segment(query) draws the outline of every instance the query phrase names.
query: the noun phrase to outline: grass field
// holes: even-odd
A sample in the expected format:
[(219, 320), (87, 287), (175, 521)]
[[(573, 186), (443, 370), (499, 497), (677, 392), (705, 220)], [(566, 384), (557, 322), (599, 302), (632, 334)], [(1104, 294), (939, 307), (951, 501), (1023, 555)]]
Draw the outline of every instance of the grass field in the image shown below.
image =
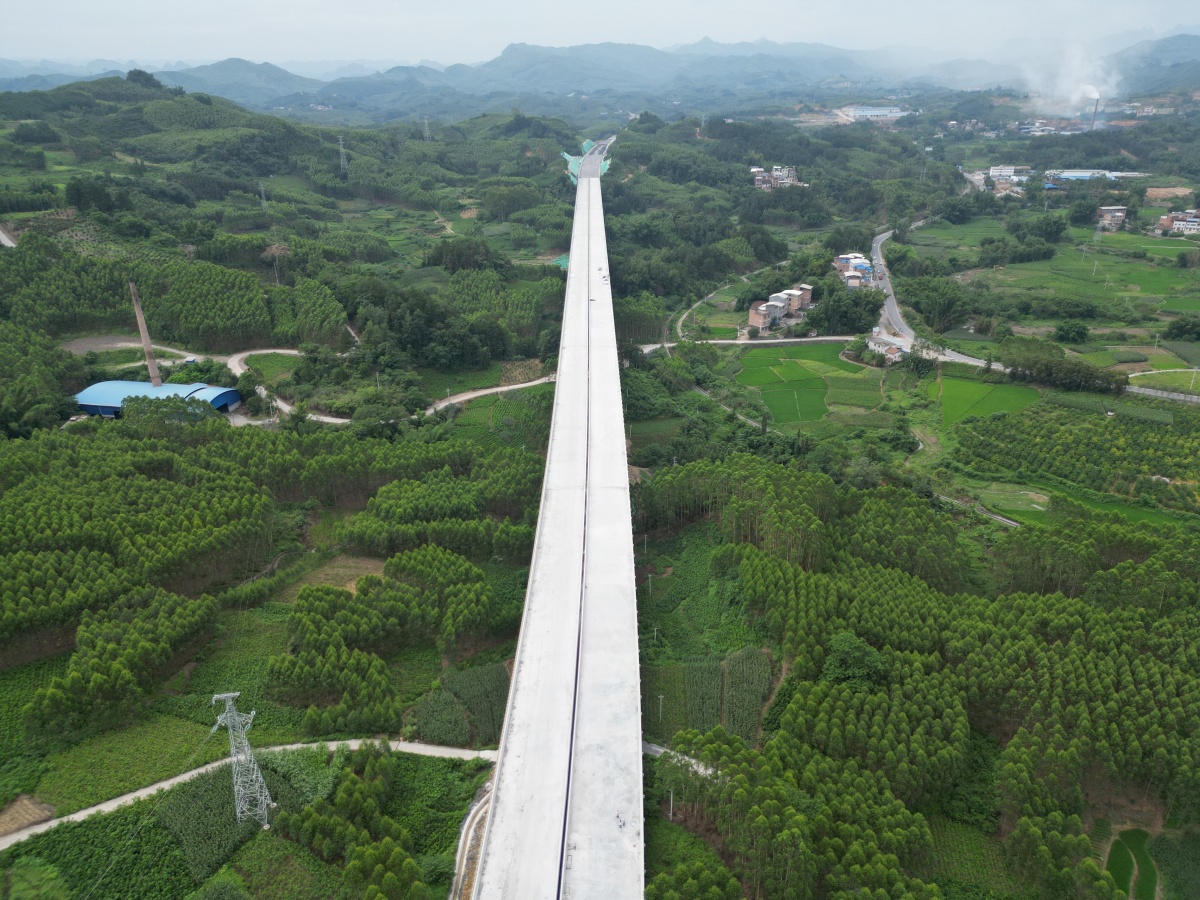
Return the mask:
[(931, 382), (928, 388), (929, 396), (936, 399), (940, 393), (944, 426), (951, 426), (967, 416), (986, 416), (998, 412), (1016, 412), (1038, 401), (1040, 395), (1035, 389), (1021, 385), (1001, 384), (994, 385), (950, 377), (944, 377), (938, 382)]
[(357, 895), (346, 883), (339, 866), (326, 863), (306, 848), (284, 838), (280, 831), (272, 830), (258, 834), (235, 854), (229, 865), (242, 879), (248, 893), (256, 900), (346, 900)]
[(38, 784), (35, 796), (55, 807), (57, 815), (63, 815), (179, 774), (186, 770), (222, 757), (228, 754), (227, 740), (210, 740), (211, 727), (169, 716), (152, 716), (127, 728), (103, 733), (48, 758), (50, 769)]
[(1023, 485), (995, 483), (971, 487), (979, 496), (984, 506), (990, 510), (1028, 524), (1047, 524), (1050, 494), (1059, 493), (1090, 509), (1103, 512), (1116, 512), (1135, 522), (1144, 521), (1165, 524), (1178, 524), (1179, 520), (1162, 510), (1125, 504), (1118, 500), (1098, 501), (1077, 494), (1064, 487), (1035, 482), (1030, 482)]
[(551, 403), (555, 385), (548, 383), (526, 388), (483, 396), (467, 402), (466, 407), (454, 419), (456, 433), (484, 447), (523, 446), (533, 450), (541, 450), (547, 438)]
[[(1200, 311), (1200, 271), (1179, 268), (1174, 262), (1179, 251), (1195, 249), (1195, 244), (1184, 239), (1154, 238), (1138, 234), (1105, 234), (1099, 244), (1092, 244), (1092, 229), (1071, 229), (1067, 241), (1061, 244), (1054, 259), (1014, 264), (975, 273), (974, 279), (985, 281), (994, 289), (1039, 298), (1075, 298), (1091, 301), (1108, 300), (1111, 309), (1145, 300), (1171, 311)], [(943, 223), (911, 232), (910, 244), (918, 255), (948, 259), (953, 255), (964, 261), (976, 256), (982, 237), (1002, 237), (1005, 233), (1000, 221), (980, 218), (959, 226)], [(1128, 255), (1132, 250), (1146, 255), (1140, 259)], [(1081, 242), (1082, 250), (1071, 242)]]
[(1159, 834), (1149, 843), (1149, 850), (1161, 874), (1163, 900), (1192, 900), (1200, 896), (1200, 832), (1192, 831), (1183, 833)]
[(482, 388), (495, 387), (501, 384), (502, 371), (501, 362), (495, 362), (485, 369), (448, 374), (427, 369), (418, 371), (424, 393), (431, 399), (443, 398), (448, 395)]
[(374, 558), (353, 556), (344, 554), (338, 556), (316, 569), (306, 574), (295, 583), (281, 592), (278, 598), (280, 602), (289, 603), (294, 601), (301, 588), (307, 585), (329, 585), (353, 590), (358, 579), (367, 574), (381, 575), (383, 571), (383, 560)]
[(974, 257), (978, 252), (983, 237), (1002, 237), (1005, 233), (1002, 223), (993, 217), (980, 217), (962, 225), (955, 225), (945, 222), (911, 231), (909, 235), (909, 243), (918, 256), (941, 258), (945, 259), (954, 254), (962, 258)]
[(630, 435), (635, 445), (642, 446), (653, 444), (667, 444), (679, 431), (686, 419), (682, 417), (671, 417), (630, 423)]
[(289, 377), (303, 361), (302, 357), (276, 353), (253, 354), (246, 358), (246, 364), (251, 369), (269, 386), (275, 385), (281, 378)]
[(1136, 386), (1189, 394), (1200, 394), (1200, 377), (1197, 377), (1196, 370), (1189, 371), (1157, 371), (1131, 379), (1131, 385)]
[(387, 659), (390, 680), (402, 700), (406, 702), (415, 700), (430, 689), (432, 681), (440, 676), (443, 668), (440, 654), (433, 647), (409, 647)]
[(168, 682), (168, 693), (156, 700), (156, 709), (201, 725), (210, 725), (212, 718), (211, 696), (229, 689), (226, 685), (235, 684), (242, 694), (239, 702), (256, 709), (253, 743), (259, 746), (297, 741), (303, 738), (303, 709), (285, 706), (268, 698), (268, 660), (271, 655), (286, 653), (288, 646), (288, 620), (291, 610), (288, 604), (269, 602), (261, 606), (244, 610), (230, 609), (220, 614), (218, 638), (196, 656), (193, 667), (187, 668)]
[(1018, 894), (1019, 886), (1004, 866), (1002, 844), (997, 838), (989, 836), (974, 828), (959, 824), (941, 816), (931, 815), (929, 820), (934, 846), (932, 867), (935, 877), (950, 878), (985, 887), (1002, 894)]
[(1149, 357), (1147, 365), (1154, 370), (1167, 370), (1181, 368), (1189, 365), (1183, 360), (1163, 347), (1156, 348), (1141, 348), (1141, 352)]

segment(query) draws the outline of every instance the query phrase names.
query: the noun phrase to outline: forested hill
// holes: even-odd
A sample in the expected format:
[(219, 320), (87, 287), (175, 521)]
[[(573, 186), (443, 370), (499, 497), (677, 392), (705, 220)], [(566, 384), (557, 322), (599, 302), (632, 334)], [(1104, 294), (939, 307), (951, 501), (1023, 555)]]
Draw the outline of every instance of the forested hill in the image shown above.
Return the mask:
[[(430, 128), (403, 126), (331, 131), (247, 111), (225, 100), (166, 87), (136, 70), (126, 79), (105, 78), (42, 92), (0, 94), (0, 220), (21, 237), (18, 251), (0, 255), (0, 315), (9, 330), (2, 371), (13, 374), (3, 415), (11, 435), (63, 419), (71, 406), (63, 397), (96, 376), (44, 343), (71, 333), (132, 328), (127, 282), (138, 282), (152, 333), (160, 341), (202, 352), (311, 344), (351, 354), (316, 358), (281, 388), (285, 400), (309, 400), (314, 410), (349, 417), (365, 407), (387, 422), (426, 406), (424, 371), (482, 370), (503, 360), (554, 357), (562, 271), (546, 265), (569, 248), (572, 189), (560, 154), (578, 151), (580, 137), (562, 122), (514, 113)], [(616, 145), (605, 199), (622, 336), (654, 340), (666, 315), (736, 276), (784, 260), (791, 240), (820, 242), (825, 253), (867, 247), (873, 227), (916, 216), (958, 192), (960, 179), (951, 166), (927, 163), (908, 141), (866, 125), (804, 134), (785, 124), (682, 120), (671, 124), (647, 113), (630, 124)], [(762, 163), (798, 166), (809, 186), (768, 193), (753, 188), (747, 167)], [(868, 328), (872, 312), (864, 307), (853, 328)], [(37, 364), (23, 364), (37, 345)]]
[[(20, 239), (19, 250), (0, 254), (0, 320), (6, 333), (0, 363), (7, 400), (0, 414), (12, 435), (62, 418), (70, 406), (61, 399), (89, 377), (48, 339), (82, 331), (128, 330), (133, 326), (127, 283), (137, 281), (155, 340), (203, 352), (310, 343), (344, 351), (353, 340), (348, 323), (360, 338), (359, 351), (340, 377), (339, 415), (371, 404), (386, 420), (425, 407), (415, 370), (479, 368), (512, 356), (536, 356), (541, 332), (553, 333), (562, 272), (542, 266), (568, 244), (571, 189), (560, 153), (578, 150), (578, 138), (560, 122), (504, 115), (439, 129), (436, 142), (409, 128), (329, 132), (246, 111), (225, 100), (169, 89), (137, 73), (40, 92), (0, 95), (0, 218)], [(488, 274), (466, 303), (452, 302), (449, 279), (458, 270)], [(498, 246), (478, 233), (476, 224), (495, 223), (505, 232)], [(357, 393), (360, 382), (379, 389), (372, 397)], [(528, 265), (513, 267), (509, 257), (524, 255)], [(521, 210), (531, 210), (521, 222), (507, 220)], [(452, 252), (435, 249), (449, 240)]]

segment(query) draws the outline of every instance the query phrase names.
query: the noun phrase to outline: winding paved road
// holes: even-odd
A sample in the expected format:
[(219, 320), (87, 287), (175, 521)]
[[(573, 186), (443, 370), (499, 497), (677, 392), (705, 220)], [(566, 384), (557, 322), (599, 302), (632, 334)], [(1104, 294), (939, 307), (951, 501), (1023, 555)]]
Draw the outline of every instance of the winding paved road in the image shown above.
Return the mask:
[[(883, 243), (892, 237), (894, 231), (890, 230), (875, 237), (872, 244), (872, 257), (875, 270), (881, 277), (876, 283), (886, 294), (885, 304), (881, 315), (881, 328), (895, 332), (905, 350), (911, 352), (916, 337), (915, 333), (902, 317), (894, 292), (890, 278), (890, 274), (885, 263), (882, 248)], [(914, 228), (923, 222), (912, 224)]]
[[(193, 769), (174, 777), (125, 794), (88, 808), (60, 817), (41, 822), (0, 838), (0, 851), (63, 823), (81, 821), (94, 815), (109, 812), (185, 782), (220, 766), (228, 764), (229, 760), (225, 758)], [(401, 741), (389, 741), (390, 747), (394, 750), (407, 753), (445, 758), (468, 759), (482, 758), (495, 762), (496, 750), (473, 750)], [(255, 749), (256, 754), (324, 746), (331, 750), (343, 745), (355, 750), (364, 742), (363, 738), (354, 740), (291, 744)]]
[[(890, 230), (875, 237), (872, 246), (872, 256), (875, 268), (882, 277), (875, 285), (882, 287), (886, 294), (885, 304), (881, 312), (880, 329), (908, 352), (912, 352), (917, 337), (914, 331), (905, 321), (894, 293), (890, 276), (882, 251), (882, 246), (885, 241), (891, 238), (894, 232)], [(950, 349), (942, 348), (932, 352), (933, 357), (942, 361), (963, 363), (981, 368), (988, 364), (985, 360), (969, 356)], [(993, 362), (993, 368), (1002, 372), (1007, 370), (1002, 366)], [(917, 228), (924, 224), (924, 219), (912, 224), (911, 228)], [(924, 355), (929, 356), (930, 352), (926, 350)]]
[(479, 397), (511, 391), (543, 384), (555, 382), (557, 378), (556, 373), (533, 380), (517, 384), (503, 385), (461, 392), (436, 401), (426, 409), (426, 414), (431, 415), (435, 412), (452, 404), (465, 402)]
[[(247, 358), (259, 354), (274, 353), (291, 356), (303, 356), (302, 351), (292, 348), (259, 348), (242, 351), (231, 355), (206, 354), (168, 345), (152, 344), (154, 349), (181, 355), (182, 359), (163, 361), (163, 365), (177, 364), (187, 358), (203, 361), (209, 359), (225, 363), (236, 378), (248, 370)], [(451, 404), (467, 402), (478, 397), (521, 389), (555, 381), (557, 376), (553, 374), (527, 382), (465, 391), (436, 401), (426, 409), (426, 414), (430, 415)], [(141, 342), (118, 335), (104, 335), (76, 339), (63, 345), (65, 349), (77, 355), (114, 349), (141, 348)], [(260, 396), (273, 402), (282, 414), (292, 414), (293, 406), (271, 394), (260, 384), (256, 389)], [(350, 423), (351, 419), (308, 412), (308, 418), (321, 423), (338, 425)], [(254, 420), (235, 414), (231, 418), (231, 423), (238, 426), (267, 424), (264, 420)]]

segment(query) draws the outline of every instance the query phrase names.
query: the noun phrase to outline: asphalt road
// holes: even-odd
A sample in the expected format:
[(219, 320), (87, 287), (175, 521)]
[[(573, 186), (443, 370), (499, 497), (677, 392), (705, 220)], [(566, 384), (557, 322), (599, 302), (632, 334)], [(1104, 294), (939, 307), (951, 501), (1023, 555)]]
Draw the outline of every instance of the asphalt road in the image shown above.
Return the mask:
[[(892, 230), (879, 235), (874, 239), (872, 247), (872, 258), (877, 274), (882, 274), (882, 278), (875, 284), (886, 292), (885, 304), (881, 312), (880, 327), (882, 332), (891, 336), (910, 353), (916, 340), (916, 335), (912, 328), (905, 322), (895, 295), (883, 255), (882, 244), (892, 236)], [(943, 361), (958, 362), (982, 368), (988, 364), (985, 360), (969, 356), (950, 349), (942, 349), (932, 355)], [(912, 228), (920, 227), (924, 221), (913, 222)], [(992, 365), (999, 371), (1005, 371), (1004, 367), (997, 364)]]
[[(883, 256), (882, 244), (894, 234), (890, 230), (877, 236), (872, 243), (872, 259), (876, 274), (883, 277), (878, 279), (875, 286), (885, 291), (886, 299), (881, 319), (881, 329), (888, 333), (888, 323), (902, 340), (906, 350), (911, 351), (912, 345), (916, 338), (915, 332), (907, 324), (902, 317)], [(917, 222), (911, 227), (917, 227)]]

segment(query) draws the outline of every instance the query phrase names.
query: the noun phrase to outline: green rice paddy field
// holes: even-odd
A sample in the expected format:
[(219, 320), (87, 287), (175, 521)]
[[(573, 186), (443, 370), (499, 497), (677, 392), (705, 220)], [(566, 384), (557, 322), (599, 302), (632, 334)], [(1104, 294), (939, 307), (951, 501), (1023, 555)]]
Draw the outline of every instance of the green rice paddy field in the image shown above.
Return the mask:
[(943, 426), (953, 425), (967, 416), (985, 416), (1000, 412), (1016, 412), (1037, 402), (1040, 396), (1036, 389), (1022, 385), (1004, 384), (990, 384), (951, 377), (944, 377), (939, 381), (931, 382), (928, 388), (931, 399), (940, 399), (943, 412)]
[(841, 359), (840, 354), (844, 346), (841, 342), (773, 347), (759, 347), (748, 351), (740, 360), (742, 369), (735, 378), (740, 384), (757, 389), (779, 428), (799, 427), (799, 423), (817, 421), (829, 413), (829, 404), (859, 406), (873, 409), (883, 399), (879, 387), (882, 375), (880, 371)]

